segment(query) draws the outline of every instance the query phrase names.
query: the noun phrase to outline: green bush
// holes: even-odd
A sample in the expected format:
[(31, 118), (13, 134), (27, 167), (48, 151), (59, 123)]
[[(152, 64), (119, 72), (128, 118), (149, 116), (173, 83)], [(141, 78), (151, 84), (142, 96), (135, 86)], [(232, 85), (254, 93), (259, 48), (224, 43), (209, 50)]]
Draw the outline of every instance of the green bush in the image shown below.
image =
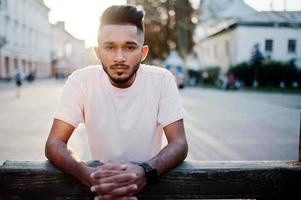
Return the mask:
[(293, 61), (286, 62), (282, 62), (271, 60), (262, 62), (260, 65), (255, 65), (251, 63), (241, 63), (237, 65), (233, 66), (228, 70), (228, 74), (231, 73), (238, 79), (243, 82), (247, 86), (252, 86), (253, 81), (256, 80), (259, 86), (268, 87), (279, 87), (280, 83), (284, 83), (286, 87), (291, 88), (294, 82), (297, 82), (300, 89), (301, 85), (301, 71), (296, 68)]
[(188, 78), (195, 78), (196, 84), (200, 82), (202, 72), (201, 74), (201, 70), (197, 70), (189, 69), (187, 71)]
[(243, 81), (244, 85), (249, 86), (251, 86), (254, 79), (254, 69), (250, 66), (251, 65), (245, 62), (244, 62), (239, 64), (238, 64), (234, 66), (230, 67), (227, 74), (233, 74), (238, 80)]
[(215, 85), (215, 84), (219, 77), (220, 71), (220, 67), (208, 67), (201, 71), (202, 79), (202, 81), (204, 84)]

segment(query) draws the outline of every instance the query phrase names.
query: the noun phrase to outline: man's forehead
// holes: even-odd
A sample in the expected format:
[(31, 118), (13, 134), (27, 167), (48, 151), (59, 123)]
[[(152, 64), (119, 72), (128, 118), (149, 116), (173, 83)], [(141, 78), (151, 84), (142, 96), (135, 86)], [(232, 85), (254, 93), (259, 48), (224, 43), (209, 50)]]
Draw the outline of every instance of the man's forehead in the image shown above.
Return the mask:
[(142, 43), (143, 45), (144, 36), (142, 32), (140, 32), (136, 26), (130, 24), (126, 24), (116, 25), (108, 24), (110, 25), (103, 25), (100, 30), (100, 38), (99, 38), (101, 43), (109, 42), (113, 42), (114, 43), (119, 41), (119, 42), (123, 41), (124, 42), (131, 42)]

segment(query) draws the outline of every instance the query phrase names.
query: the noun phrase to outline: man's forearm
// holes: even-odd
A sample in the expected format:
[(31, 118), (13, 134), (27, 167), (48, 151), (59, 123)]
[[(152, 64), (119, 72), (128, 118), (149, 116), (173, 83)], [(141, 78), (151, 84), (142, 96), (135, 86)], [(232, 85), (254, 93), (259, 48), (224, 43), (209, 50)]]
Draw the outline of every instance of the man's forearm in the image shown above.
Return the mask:
[(164, 173), (174, 167), (185, 159), (187, 155), (188, 151), (188, 146), (186, 142), (180, 139), (171, 142), (166, 146), (154, 157), (149, 161), (149, 164), (153, 167), (157, 169), (158, 175), (160, 175)]
[(76, 158), (71, 150), (67, 148), (67, 144), (62, 141), (58, 140), (53, 140), (55, 141), (48, 141), (46, 145), (45, 152), (46, 157), (57, 167), (62, 170), (71, 175), (87, 186), (91, 186), (90, 180), (89, 178), (90, 174), (89, 173), (89, 168), (91, 171), (91, 168), (89, 167), (84, 163), (80, 161)]

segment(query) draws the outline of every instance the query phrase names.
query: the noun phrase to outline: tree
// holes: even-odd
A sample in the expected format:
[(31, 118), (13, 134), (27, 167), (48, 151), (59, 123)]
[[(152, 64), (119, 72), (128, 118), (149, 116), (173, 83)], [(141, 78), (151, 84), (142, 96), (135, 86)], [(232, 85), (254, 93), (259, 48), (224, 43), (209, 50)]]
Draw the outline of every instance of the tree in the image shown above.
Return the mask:
[(254, 46), (251, 56), (250, 61), (250, 66), (253, 72), (253, 86), (256, 87), (258, 86), (258, 71), (260, 67), (261, 67), (264, 60), (264, 58), (261, 52), (260, 53), (259, 45), (257, 42)]
[(257, 43), (256, 43), (253, 48), (252, 55), (251, 53), (250, 63), (251, 65), (255, 65), (259, 66), (263, 64), (262, 63), (264, 60), (264, 58), (259, 48), (259, 44)]
[(170, 50), (176, 49), (183, 56), (191, 51), (193, 44), (192, 39), (195, 26), (191, 19), (195, 12), (191, 6), (189, 0), (183, 0), (179, 1), (173, 0), (162, 0), (158, 1), (144, 0), (132, 0), (127, 2), (129, 3), (139, 5), (143, 7), (146, 12), (145, 21), (145, 42), (150, 48), (148, 60), (156, 58), (163, 59), (167, 56)]
[(192, 19), (194, 11), (189, 1), (187, 0), (183, 0), (179, 1), (176, 1), (175, 7), (176, 19), (176, 27), (177, 49), (183, 57), (188, 53), (190, 52), (194, 44), (192, 39), (193, 37), (193, 33), (195, 26), (195, 25), (192, 21)]

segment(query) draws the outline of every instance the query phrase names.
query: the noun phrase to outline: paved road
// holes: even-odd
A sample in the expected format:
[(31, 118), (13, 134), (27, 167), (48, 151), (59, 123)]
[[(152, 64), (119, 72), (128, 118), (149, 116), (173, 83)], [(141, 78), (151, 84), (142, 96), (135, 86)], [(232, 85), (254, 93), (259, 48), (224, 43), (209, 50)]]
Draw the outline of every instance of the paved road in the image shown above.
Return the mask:
[(187, 135), (191, 146), (190, 151), (191, 159), (200, 160), (296, 160), (298, 157), (298, 148), (301, 104), (301, 95), (288, 95), (268, 93), (233, 91), (223, 91), (208, 89), (200, 89), (190, 88), (182, 91), (183, 103), (187, 111), (186, 122)]
[[(201, 160), (296, 160), (297, 156), (301, 103), (301, 95), (289, 95), (246, 92), (227, 92), (209, 89), (186, 88), (180, 92), (186, 111), (186, 130), (190, 147), (188, 159)], [(22, 90), (20, 99), (15, 98), (15, 89), (13, 83), (6, 83), (0, 82), (0, 139), (1, 143), (0, 150), (0, 164), (6, 160), (44, 160), (44, 145), (49, 132), (53, 116), (63, 85), (63, 81), (51, 80), (40, 80), (30, 84), (25, 84)], [(90, 160), (84, 126), (80, 126), (71, 138), (71, 146), (82, 159)]]

